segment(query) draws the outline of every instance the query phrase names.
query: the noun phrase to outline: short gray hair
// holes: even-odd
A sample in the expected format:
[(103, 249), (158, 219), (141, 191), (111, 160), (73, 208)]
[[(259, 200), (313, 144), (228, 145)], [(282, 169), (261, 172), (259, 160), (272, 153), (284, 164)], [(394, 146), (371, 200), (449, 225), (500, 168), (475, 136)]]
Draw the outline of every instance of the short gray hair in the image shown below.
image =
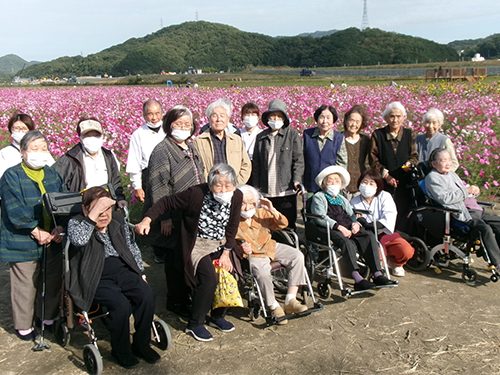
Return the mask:
[(245, 185), (241, 185), (236, 189), (240, 190), (243, 194), (243, 195), (250, 194), (254, 195), (256, 203), (259, 204), (260, 194), (256, 188), (247, 184), (243, 184)]
[(229, 119), (230, 118), (232, 114), (233, 106), (230, 100), (222, 98), (215, 101), (209, 104), (207, 108), (205, 113), (208, 118), (210, 118), (215, 109), (219, 107), (223, 108), (226, 112), (226, 113)]
[(238, 185), (237, 184), (237, 176), (235, 171), (232, 167), (227, 164), (222, 163), (218, 163), (212, 167), (208, 174), (208, 183), (209, 187), (213, 187), (217, 183), (218, 183), (221, 177), (227, 177), (234, 186)]
[(156, 105), (157, 103), (160, 108), (163, 117), (163, 109), (161, 103), (158, 101), (154, 99), (151, 99), (144, 102), (143, 107), (143, 117), (146, 117), (147, 113), (147, 108), (150, 106), (148, 105), (155, 103)]
[(404, 106), (398, 101), (394, 101), (396, 102), (391, 102), (382, 113), (383, 118), (387, 121), (389, 115), (392, 111), (394, 109), (398, 109), (402, 111), (403, 116), (406, 116), (406, 110)]
[(26, 152), (31, 142), (38, 139), (42, 139), (46, 142), (47, 146), (48, 147), (49, 147), (49, 143), (47, 139), (40, 131), (36, 130), (31, 130), (25, 134), (21, 140), (20, 145), (20, 151), (22, 152)]
[(436, 108), (431, 108), (425, 113), (422, 119), (422, 120), (424, 124), (428, 121), (427, 120), (433, 119), (436, 118), (440, 126), (442, 126), (444, 122), (444, 117), (443, 112)]

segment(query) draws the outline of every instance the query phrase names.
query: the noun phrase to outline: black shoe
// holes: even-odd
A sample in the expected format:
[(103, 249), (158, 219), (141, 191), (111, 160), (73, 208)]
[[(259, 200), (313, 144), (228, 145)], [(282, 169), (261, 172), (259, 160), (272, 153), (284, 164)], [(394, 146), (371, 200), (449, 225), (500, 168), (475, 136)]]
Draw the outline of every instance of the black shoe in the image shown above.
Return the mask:
[(112, 355), (116, 360), (120, 366), (124, 368), (129, 369), (136, 367), (139, 363), (138, 359), (131, 353), (119, 353), (112, 351)]
[(153, 364), (158, 362), (161, 358), (161, 356), (154, 350), (148, 345), (148, 346), (142, 349), (137, 349), (132, 346), (132, 352), (136, 357), (144, 359), (147, 363)]
[(362, 280), (354, 284), (354, 290), (357, 291), (361, 291), (370, 290), (376, 287), (376, 284), (373, 283), (365, 279)]
[(18, 337), (22, 340), (27, 341), (35, 341), (39, 336), (38, 332), (35, 330), (25, 335), (21, 335), (17, 329), (16, 332), (16, 333)]
[(176, 303), (172, 303), (174, 304), (167, 304), (166, 307), (167, 310), (177, 315), (183, 319), (188, 321), (191, 316), (191, 309), (190, 309), (184, 304)]
[(373, 281), (376, 286), (388, 286), (397, 285), (399, 281), (395, 280), (390, 280), (385, 276), (381, 275), (374, 278)]

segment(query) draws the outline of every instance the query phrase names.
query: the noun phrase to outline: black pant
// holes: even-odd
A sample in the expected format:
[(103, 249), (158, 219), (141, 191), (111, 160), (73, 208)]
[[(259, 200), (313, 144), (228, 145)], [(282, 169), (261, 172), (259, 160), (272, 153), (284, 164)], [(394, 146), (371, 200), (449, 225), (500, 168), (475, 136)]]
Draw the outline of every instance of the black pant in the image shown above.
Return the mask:
[(345, 237), (339, 230), (331, 230), (330, 233), (331, 239), (335, 245), (339, 247), (343, 256), (344, 263), (348, 268), (349, 272), (358, 271), (359, 267), (357, 264), (357, 252), (359, 252), (372, 272), (373, 273), (381, 269), (380, 265), (378, 244), (373, 233), (362, 228), (361, 230), (350, 238)]
[[(203, 325), (205, 322), (206, 317), (211, 308), (212, 302), (217, 284), (218, 284), (218, 278), (212, 261), (219, 258), (222, 252), (223, 251), (218, 251), (202, 258), (198, 264), (196, 275), (197, 284), (193, 290), (192, 299), (192, 313), (188, 323), (188, 328), (194, 328)], [(211, 315), (213, 319), (223, 318), (228, 310), (223, 307), (212, 310)]]
[[(474, 218), (466, 223), (470, 229), (474, 229), (480, 231), (483, 243), (489, 256), (491, 263), (497, 267), (500, 263), (500, 249), (498, 244), (499, 238), (495, 238), (495, 233), (492, 226), (491, 226), (481, 218), (475, 217), (477, 215), (470, 215)], [(498, 230), (498, 226), (496, 229)]]
[(140, 349), (149, 346), (155, 303), (155, 298), (152, 290), (149, 285), (143, 280), (141, 276), (134, 272), (119, 257), (108, 257), (105, 261), (103, 272), (94, 297), (94, 302), (99, 303), (109, 309), (109, 315), (103, 319), (110, 333), (112, 350), (117, 353), (127, 354), (131, 353), (129, 322), (130, 314), (134, 315), (135, 332), (133, 336), (133, 347)]
[(288, 222), (288, 227), (294, 230), (296, 229), (297, 211), (297, 199), (296, 195), (289, 195), (291, 196), (275, 197), (269, 198), (275, 208), (287, 218)]

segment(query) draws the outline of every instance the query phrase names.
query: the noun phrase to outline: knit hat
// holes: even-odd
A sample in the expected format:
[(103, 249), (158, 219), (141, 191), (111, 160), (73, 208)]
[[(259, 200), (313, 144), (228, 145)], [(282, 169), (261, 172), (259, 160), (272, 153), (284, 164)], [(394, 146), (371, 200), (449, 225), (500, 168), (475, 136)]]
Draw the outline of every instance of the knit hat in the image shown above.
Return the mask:
[(348, 171), (344, 168), (340, 166), (329, 166), (324, 169), (319, 173), (315, 179), (316, 184), (321, 187), (322, 187), (322, 183), (325, 178), (330, 175), (335, 173), (340, 175), (342, 180), (342, 184), (341, 189), (345, 188), (349, 185), (350, 181), (350, 176)]
[(261, 118), (263, 123), (267, 126), (268, 126), (268, 124), (269, 114), (276, 111), (279, 111), (283, 113), (285, 118), (283, 127), (289, 126), (290, 122), (287, 112), (287, 106), (283, 101), (279, 100), (272, 100), (269, 104), (268, 110), (263, 113)]

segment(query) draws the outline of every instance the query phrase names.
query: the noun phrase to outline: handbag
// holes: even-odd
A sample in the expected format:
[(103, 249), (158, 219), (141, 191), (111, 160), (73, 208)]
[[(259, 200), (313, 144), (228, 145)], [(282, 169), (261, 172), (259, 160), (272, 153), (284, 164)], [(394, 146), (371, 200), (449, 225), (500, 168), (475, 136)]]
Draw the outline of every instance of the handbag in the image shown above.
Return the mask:
[(223, 307), (243, 307), (243, 303), (236, 279), (226, 270), (220, 266), (219, 259), (213, 260), (213, 262), (218, 279), (218, 284), (217, 284), (212, 303), (212, 309)]
[(45, 208), (49, 215), (54, 216), (64, 215), (73, 216), (82, 212), (82, 194), (75, 192), (51, 192), (43, 194), (43, 197)]

